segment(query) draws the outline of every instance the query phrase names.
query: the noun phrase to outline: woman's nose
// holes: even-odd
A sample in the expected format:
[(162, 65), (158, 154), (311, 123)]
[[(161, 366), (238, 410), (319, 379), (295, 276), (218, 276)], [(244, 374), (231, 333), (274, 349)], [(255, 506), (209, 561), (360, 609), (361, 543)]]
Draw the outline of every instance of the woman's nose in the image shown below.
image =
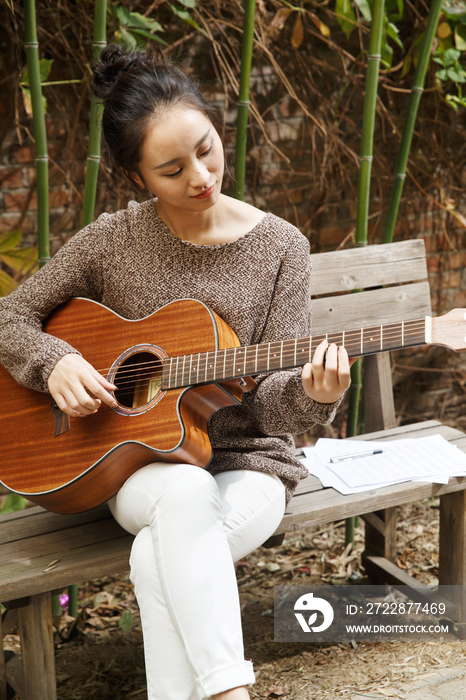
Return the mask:
[(208, 184), (210, 179), (210, 172), (206, 166), (199, 160), (193, 168), (191, 176), (191, 183), (193, 187), (199, 187)]

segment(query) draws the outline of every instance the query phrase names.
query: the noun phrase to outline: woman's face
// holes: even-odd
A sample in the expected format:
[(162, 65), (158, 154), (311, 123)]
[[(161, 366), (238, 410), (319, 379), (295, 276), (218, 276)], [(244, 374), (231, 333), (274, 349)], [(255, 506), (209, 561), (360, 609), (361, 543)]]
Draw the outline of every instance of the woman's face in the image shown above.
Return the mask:
[(203, 113), (195, 109), (178, 106), (172, 108), (160, 119), (148, 127), (147, 133), (142, 149), (142, 158), (139, 164), (139, 175), (135, 176), (136, 181), (150, 190), (163, 206), (201, 212), (213, 206), (219, 198), (224, 170), (224, 157), (223, 148), (219, 135), (210, 121)]

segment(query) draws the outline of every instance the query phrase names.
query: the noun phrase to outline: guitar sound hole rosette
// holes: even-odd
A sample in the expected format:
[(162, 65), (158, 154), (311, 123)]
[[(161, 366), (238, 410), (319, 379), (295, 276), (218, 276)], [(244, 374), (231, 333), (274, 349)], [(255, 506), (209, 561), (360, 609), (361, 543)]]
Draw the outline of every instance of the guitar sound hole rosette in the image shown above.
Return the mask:
[(149, 344), (140, 344), (131, 347), (121, 354), (112, 365), (107, 376), (108, 381), (117, 386), (117, 390), (112, 392), (119, 405), (113, 409), (117, 414), (128, 416), (139, 415), (151, 409), (162, 399), (166, 392), (161, 387), (163, 362), (168, 356), (162, 349), (157, 346)]

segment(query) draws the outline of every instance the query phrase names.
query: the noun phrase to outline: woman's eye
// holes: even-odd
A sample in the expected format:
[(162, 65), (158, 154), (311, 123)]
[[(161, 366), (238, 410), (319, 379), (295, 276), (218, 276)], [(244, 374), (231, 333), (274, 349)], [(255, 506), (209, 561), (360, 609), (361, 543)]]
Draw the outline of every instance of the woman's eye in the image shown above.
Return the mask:
[(166, 176), (169, 177), (175, 177), (181, 173), (182, 171), (181, 167), (179, 170), (174, 173), (167, 174)]
[(202, 153), (201, 152), (201, 157), (207, 156), (212, 150), (212, 144), (207, 150)]

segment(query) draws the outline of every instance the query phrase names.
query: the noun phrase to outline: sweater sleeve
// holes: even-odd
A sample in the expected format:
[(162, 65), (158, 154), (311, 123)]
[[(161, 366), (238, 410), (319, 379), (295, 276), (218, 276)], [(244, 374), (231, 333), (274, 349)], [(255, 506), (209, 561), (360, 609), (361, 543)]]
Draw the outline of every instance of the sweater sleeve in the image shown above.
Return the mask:
[[(302, 367), (254, 377), (259, 385), (243, 397), (243, 405), (253, 413), (256, 424), (265, 436), (279, 435), (285, 433), (303, 433), (315, 424), (326, 424), (331, 422), (342, 399), (330, 404), (321, 404), (308, 397), (304, 390), (301, 379)], [(311, 265), (309, 255), (309, 243), (300, 233), (298, 238), (294, 239), (285, 252), (276, 282), (267, 322), (260, 341), (262, 343), (285, 340), (309, 336), (311, 332)]]
[(44, 392), (48, 391), (47, 380), (56, 363), (63, 355), (78, 352), (65, 342), (42, 331), (42, 321), (59, 305), (76, 296), (80, 295), (100, 302), (102, 295), (102, 255), (101, 219), (91, 224), (73, 237), (46, 265), (5, 298), (0, 299), (0, 362), (20, 384), (29, 388)]

